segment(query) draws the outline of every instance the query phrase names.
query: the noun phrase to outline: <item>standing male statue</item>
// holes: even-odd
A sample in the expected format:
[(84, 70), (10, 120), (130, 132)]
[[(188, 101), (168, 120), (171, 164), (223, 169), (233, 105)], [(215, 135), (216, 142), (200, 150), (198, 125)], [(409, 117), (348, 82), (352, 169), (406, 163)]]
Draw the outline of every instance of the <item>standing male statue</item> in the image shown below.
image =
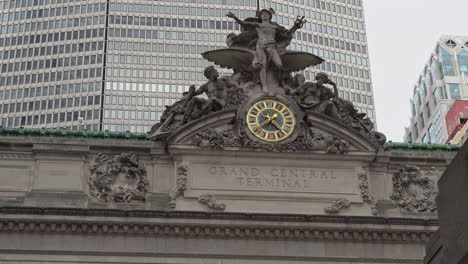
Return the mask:
[(288, 30), (276, 23), (271, 21), (274, 13), (272, 9), (268, 10), (263, 8), (258, 14), (258, 22), (249, 22), (243, 21), (231, 12), (227, 13), (226, 16), (232, 18), (243, 27), (253, 27), (257, 33), (258, 37), (256, 42), (255, 55), (252, 64), (253, 70), (259, 70), (259, 74), (263, 92), (268, 92), (267, 83), (267, 74), (268, 66), (272, 61), (278, 71), (283, 71), (284, 69), (282, 60), (280, 56), (280, 50), (284, 51), (286, 46), (289, 44), (289, 41), (283, 42), (285, 41), (279, 42), (278, 38), (285, 40), (291, 39), (295, 31), (303, 26), (306, 21), (302, 18), (298, 18), (292, 28)]

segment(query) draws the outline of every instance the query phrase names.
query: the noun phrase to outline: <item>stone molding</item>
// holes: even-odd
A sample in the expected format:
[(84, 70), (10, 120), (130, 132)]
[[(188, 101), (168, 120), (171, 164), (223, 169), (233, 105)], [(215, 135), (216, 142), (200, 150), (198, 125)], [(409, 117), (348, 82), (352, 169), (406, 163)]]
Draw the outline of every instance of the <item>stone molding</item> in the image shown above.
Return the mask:
[(320, 114), (321, 113), (309, 112), (305, 118), (306, 122), (312, 127), (328, 132), (333, 133), (333, 137), (334, 136), (338, 138), (344, 139), (349, 142), (354, 147), (361, 151), (378, 152), (381, 147), (376, 143), (371, 141), (367, 136), (363, 134), (358, 132), (349, 126), (337, 121), (333, 118)]
[(299, 223), (305, 222), (310, 223), (336, 223), (359, 224), (394, 225), (398, 226), (403, 225), (411, 226), (438, 227), (439, 223), (437, 218), (423, 218), (391, 217), (361, 216), (340, 216), (318, 215), (296, 214), (277, 214), (255, 213), (217, 212), (181, 211), (143, 210), (106, 209), (96, 208), (80, 208), (58, 207), (39, 207), (17, 206), (4, 206), (0, 208), (0, 220), (2, 216), (11, 215), (22, 215), (51, 216), (68, 216), (107, 217), (126, 217), (149, 218), (170, 218), (193, 219), (229, 220), (262, 221), (294, 222)]
[(427, 242), (433, 232), (431, 231), (393, 231), (358, 229), (335, 229), (272, 227), (237, 227), (229, 225), (224, 226), (180, 224), (141, 224), (129, 222), (123, 223), (108, 223), (88, 221), (48, 221), (26, 220), (13, 219), (15, 220), (0, 220), (0, 232), (32, 232), (55, 233), (85, 233), (92, 234), (96, 233), (101, 234), (105, 233), (110, 234), (141, 234), (152, 235), (186, 237), (199, 237), (229, 239), (227, 238), (248, 239), (281, 240), (327, 240), (350, 241), (356, 240), (363, 241), (398, 241), (422, 243)]
[(236, 110), (230, 109), (223, 110), (213, 113), (209, 114), (198, 119), (194, 121), (184, 125), (178, 129), (165, 140), (168, 145), (175, 144), (180, 144), (188, 141), (197, 133), (205, 129), (217, 127), (225, 125), (230, 124), (235, 120), (236, 114)]
[(34, 154), (19, 153), (11, 152), (0, 152), (0, 159), (32, 159), (35, 157)]
[[(174, 217), (171, 213), (158, 212), (163, 219), (146, 216), (147, 222), (140, 218), (121, 219), (100, 217), (70, 217), (66, 208), (56, 208), (52, 209), (41, 209), (37, 210), (31, 209), (31, 211), (54, 212), (54, 216), (44, 216), (17, 214), (12, 210), (11, 214), (3, 214), (0, 218), (0, 232), (21, 232), (95, 234), (118, 234), (160, 236), (232, 239), (294, 240), (376, 241), (402, 241), (408, 243), (426, 243), (434, 231), (427, 226), (431, 222), (427, 220), (411, 221), (411, 219), (398, 219), (401, 221), (418, 222), (417, 228), (396, 228), (388, 229), (388, 226), (375, 227), (353, 225), (349, 226), (347, 221), (336, 221), (337, 227), (329, 223), (321, 226), (310, 226), (311, 223), (303, 223), (299, 225), (295, 222), (278, 225), (274, 215), (270, 215), (271, 220), (255, 221), (244, 221), (240, 223), (233, 224), (225, 220), (237, 220), (235, 214), (225, 213), (214, 213), (219, 217), (218, 221), (211, 219), (208, 225), (205, 219), (200, 219), (201, 215), (210, 216), (210, 214), (191, 213), (185, 212), (185, 216), (192, 215), (195, 223), (191, 223), (187, 217)], [(338, 217), (334, 220), (352, 219), (355, 217)], [(384, 223), (393, 220), (381, 218), (377, 221)], [(126, 212), (118, 210), (110, 210), (112, 214)], [(27, 208), (21, 208), (16, 213), (20, 211), (25, 212)], [(139, 212), (132, 211), (137, 214), (143, 214), (147, 211)], [(244, 214), (237, 214), (238, 219), (242, 215), (248, 217)], [(2, 213), (9, 210), (1, 209)], [(100, 213), (96, 209), (93, 213)], [(170, 220), (164, 222), (159, 220)], [(367, 219), (372, 220), (373, 216)], [(61, 210), (66, 211), (61, 214)]]

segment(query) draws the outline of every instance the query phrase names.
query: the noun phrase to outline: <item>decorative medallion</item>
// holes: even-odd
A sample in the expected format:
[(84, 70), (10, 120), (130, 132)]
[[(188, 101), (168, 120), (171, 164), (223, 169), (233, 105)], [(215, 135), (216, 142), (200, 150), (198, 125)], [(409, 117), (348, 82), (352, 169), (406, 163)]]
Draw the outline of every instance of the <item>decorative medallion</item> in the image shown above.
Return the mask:
[(437, 209), (437, 205), (435, 199), (438, 193), (437, 188), (437, 181), (441, 174), (442, 173), (433, 167), (429, 169), (424, 170), (417, 166), (413, 165), (407, 165), (400, 168), (393, 175), (393, 192), (390, 197), (394, 201), (403, 209), (408, 212), (435, 212)]
[(267, 100), (262, 100), (258, 101), (251, 106), (247, 112), (246, 121), (247, 119), (247, 125), (251, 133), (258, 138), (264, 141), (271, 142), (277, 142), (285, 140), (295, 131), (296, 121), (293, 111), (285, 104), (277, 100), (271, 99)]
[(129, 153), (123, 153), (119, 155), (114, 155), (101, 153), (96, 156), (94, 161), (89, 167), (91, 175), (88, 181), (90, 195), (100, 201), (104, 202), (127, 203), (134, 201), (145, 201), (145, 198), (149, 184), (145, 167), (141, 162), (139, 162), (135, 154)]

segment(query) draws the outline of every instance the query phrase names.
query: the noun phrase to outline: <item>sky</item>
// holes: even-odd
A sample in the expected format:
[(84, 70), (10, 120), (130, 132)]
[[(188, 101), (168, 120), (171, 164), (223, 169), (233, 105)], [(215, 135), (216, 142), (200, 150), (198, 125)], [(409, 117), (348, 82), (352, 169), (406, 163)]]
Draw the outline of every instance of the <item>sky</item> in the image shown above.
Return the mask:
[(374, 92), (377, 122), (377, 130), (385, 134), (390, 141), (397, 142), (403, 142), (404, 128), (409, 125), (410, 111), (410, 99), (414, 85), (435, 48), (437, 40), (443, 35), (468, 35), (468, 0), (363, 0), (372, 79)]

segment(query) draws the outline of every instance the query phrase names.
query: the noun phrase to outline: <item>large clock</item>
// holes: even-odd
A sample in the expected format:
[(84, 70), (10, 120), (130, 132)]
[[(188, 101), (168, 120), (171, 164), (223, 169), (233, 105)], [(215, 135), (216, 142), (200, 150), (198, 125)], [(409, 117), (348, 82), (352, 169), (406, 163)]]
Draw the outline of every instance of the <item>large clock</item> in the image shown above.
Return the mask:
[(249, 109), (246, 117), (247, 125), (251, 133), (261, 140), (271, 142), (277, 142), (285, 140), (294, 132), (296, 124), (295, 116), (292, 110), (285, 104), (277, 100), (271, 99), (261, 100), (254, 103)]

